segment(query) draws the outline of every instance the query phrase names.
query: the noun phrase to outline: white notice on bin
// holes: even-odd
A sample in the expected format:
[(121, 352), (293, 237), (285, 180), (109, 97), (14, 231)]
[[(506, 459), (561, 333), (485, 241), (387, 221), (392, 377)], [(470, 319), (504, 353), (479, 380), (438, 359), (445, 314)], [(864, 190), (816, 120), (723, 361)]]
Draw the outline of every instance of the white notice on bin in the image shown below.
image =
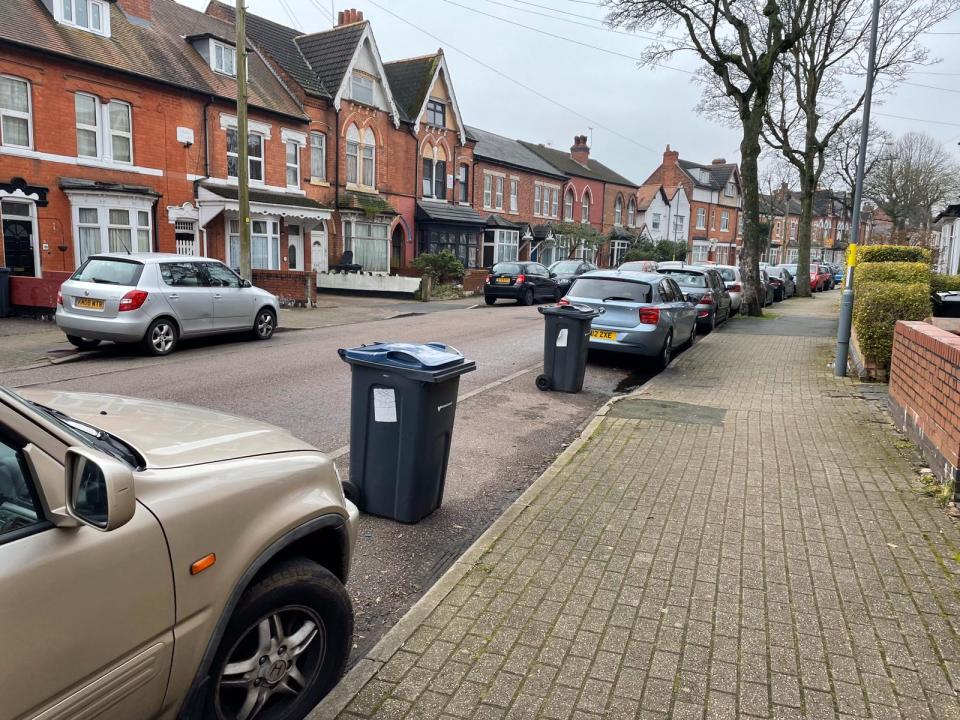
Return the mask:
[(374, 409), (374, 422), (397, 423), (395, 390), (390, 388), (375, 388), (373, 391)]
[(559, 330), (557, 337), (556, 344), (557, 347), (567, 347), (568, 335), (568, 328), (564, 328)]

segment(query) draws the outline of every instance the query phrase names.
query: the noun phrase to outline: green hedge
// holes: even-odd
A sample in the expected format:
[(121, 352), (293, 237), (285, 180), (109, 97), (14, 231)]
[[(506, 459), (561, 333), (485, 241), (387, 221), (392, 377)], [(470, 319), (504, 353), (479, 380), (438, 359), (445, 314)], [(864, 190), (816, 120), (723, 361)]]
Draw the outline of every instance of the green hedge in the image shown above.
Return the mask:
[(931, 288), (933, 292), (937, 292), (960, 291), (960, 275), (948, 275), (934, 274), (931, 278)]
[(891, 245), (873, 245), (869, 246), (858, 246), (857, 255), (858, 264), (870, 262), (876, 263), (891, 262), (923, 262), (929, 265), (932, 261), (930, 250), (926, 248), (909, 246)]
[(886, 282), (908, 284), (931, 282), (931, 271), (929, 265), (922, 262), (868, 262), (857, 265), (855, 275), (856, 284), (876, 282)]
[(880, 367), (889, 367), (895, 325), (898, 320), (923, 320), (931, 314), (930, 285), (926, 283), (858, 282), (854, 305), (854, 323), (860, 348), (865, 356), (874, 360)]

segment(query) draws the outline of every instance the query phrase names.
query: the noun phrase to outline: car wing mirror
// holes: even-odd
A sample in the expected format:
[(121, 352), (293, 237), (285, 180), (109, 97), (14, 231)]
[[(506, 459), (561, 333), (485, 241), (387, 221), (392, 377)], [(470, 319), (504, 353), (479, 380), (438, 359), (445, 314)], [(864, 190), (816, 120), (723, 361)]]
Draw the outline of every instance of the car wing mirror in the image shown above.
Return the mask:
[(66, 509), (70, 516), (95, 529), (106, 532), (121, 527), (133, 518), (136, 507), (136, 497), (133, 472), (129, 466), (106, 454), (86, 447), (72, 447), (67, 450), (65, 459)]
[(252, 287), (252, 282), (246, 279), (241, 279), (241, 288), (248, 288)]

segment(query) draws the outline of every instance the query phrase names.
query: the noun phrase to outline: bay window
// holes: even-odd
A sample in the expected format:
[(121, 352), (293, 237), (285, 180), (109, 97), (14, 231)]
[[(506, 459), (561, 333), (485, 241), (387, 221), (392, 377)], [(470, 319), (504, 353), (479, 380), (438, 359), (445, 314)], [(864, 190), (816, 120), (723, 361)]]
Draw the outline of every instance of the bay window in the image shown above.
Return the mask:
[(32, 129), (31, 90), (29, 82), (19, 78), (7, 76), (0, 76), (0, 145), (28, 148), (32, 147)]
[(519, 230), (514, 230), (498, 229), (494, 231), (495, 249), (495, 262), (514, 262), (518, 260), (519, 237)]
[[(280, 269), (280, 242), (279, 221), (272, 219), (251, 219), (251, 269)], [(229, 251), (228, 264), (235, 269), (240, 268), (240, 228), (238, 219), (229, 219)]]
[(108, 252), (150, 252), (152, 248), (152, 209), (154, 201), (151, 197), (103, 194), (68, 193), (73, 210), (74, 236), (76, 240), (75, 257), (78, 266), (91, 255)]
[(614, 240), (611, 245), (611, 266), (616, 267), (620, 265), (629, 249), (630, 243), (626, 240)]
[(389, 226), (385, 223), (348, 220), (343, 222), (344, 242), (344, 249), (353, 252), (353, 262), (362, 266), (364, 271), (377, 272), (389, 272), (389, 247), (388, 236)]

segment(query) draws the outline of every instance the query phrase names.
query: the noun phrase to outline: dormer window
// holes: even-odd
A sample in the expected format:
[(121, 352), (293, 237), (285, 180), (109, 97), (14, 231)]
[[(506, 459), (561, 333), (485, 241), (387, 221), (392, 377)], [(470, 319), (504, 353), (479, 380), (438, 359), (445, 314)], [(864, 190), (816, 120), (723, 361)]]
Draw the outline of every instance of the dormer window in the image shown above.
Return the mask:
[(725, 190), (725, 196), (730, 197), (734, 197), (736, 193), (736, 189), (735, 185), (733, 181), (729, 181), (726, 185)]
[(431, 99), (427, 102), (426, 109), (426, 116), (427, 124), (437, 127), (445, 127), (445, 111), (446, 107), (444, 103), (440, 101)]
[(109, 36), (109, 10), (107, 4), (101, 0), (56, 0), (55, 8), (60, 11), (58, 19), (61, 23), (96, 33)]
[(229, 45), (219, 42), (215, 40), (211, 40), (211, 49), (210, 56), (212, 69), (216, 72), (226, 75), (232, 76), (236, 76), (236, 49)]
[(364, 104), (370, 105), (374, 105), (374, 86), (373, 79), (368, 76), (354, 71), (351, 77), (351, 99)]

